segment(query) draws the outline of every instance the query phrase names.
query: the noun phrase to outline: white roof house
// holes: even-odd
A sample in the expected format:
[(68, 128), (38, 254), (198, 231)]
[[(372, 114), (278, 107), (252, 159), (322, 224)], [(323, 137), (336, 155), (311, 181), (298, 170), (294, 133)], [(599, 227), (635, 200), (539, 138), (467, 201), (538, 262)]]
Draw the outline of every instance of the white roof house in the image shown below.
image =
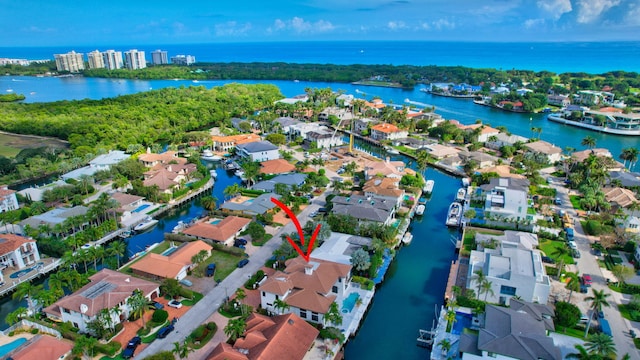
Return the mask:
[(89, 162), (89, 165), (84, 167), (79, 168), (72, 171), (64, 174), (61, 176), (64, 180), (71, 179), (80, 179), (83, 175), (90, 176), (101, 170), (109, 170), (111, 166), (116, 164), (130, 157), (130, 155), (122, 151), (116, 150), (110, 150), (107, 154), (103, 154), (98, 156)]

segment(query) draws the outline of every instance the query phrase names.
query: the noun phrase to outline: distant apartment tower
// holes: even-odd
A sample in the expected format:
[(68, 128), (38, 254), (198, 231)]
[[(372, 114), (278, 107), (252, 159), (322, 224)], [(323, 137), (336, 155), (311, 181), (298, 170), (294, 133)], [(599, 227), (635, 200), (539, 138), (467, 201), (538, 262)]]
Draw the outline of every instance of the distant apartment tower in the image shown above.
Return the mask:
[(87, 53), (89, 69), (93, 69), (104, 68), (105, 66), (104, 60), (102, 54), (102, 53), (97, 50)]
[(77, 53), (74, 51), (64, 54), (54, 54), (57, 70), (60, 71), (67, 71), (72, 73), (76, 73), (84, 70), (84, 62), (82, 53)]
[(157, 50), (152, 52), (152, 64), (155, 65), (159, 65), (168, 64), (168, 55), (167, 51), (159, 50)]
[(118, 51), (110, 50), (102, 52), (103, 62), (105, 67), (110, 70), (114, 70), (123, 68), (123, 59), (122, 52)]
[(194, 56), (190, 55), (176, 55), (178, 56), (171, 57), (171, 63), (178, 65), (190, 65), (194, 63), (196, 61)]
[(137, 49), (133, 49), (125, 52), (125, 66), (130, 70), (134, 70), (141, 69), (146, 67), (145, 52), (143, 51), (138, 51)]

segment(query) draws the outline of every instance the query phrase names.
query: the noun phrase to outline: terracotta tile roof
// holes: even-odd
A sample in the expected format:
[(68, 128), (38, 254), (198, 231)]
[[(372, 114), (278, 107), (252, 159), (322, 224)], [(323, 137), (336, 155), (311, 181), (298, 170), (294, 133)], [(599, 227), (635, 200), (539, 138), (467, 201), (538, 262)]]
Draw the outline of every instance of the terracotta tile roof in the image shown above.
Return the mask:
[(562, 149), (545, 141), (540, 140), (534, 142), (526, 143), (522, 145), (531, 151), (549, 155), (554, 154), (561, 153)]
[(220, 342), (206, 358), (208, 360), (250, 360), (247, 356), (239, 352), (230, 345), (225, 342)]
[(8, 195), (10, 195), (16, 192), (17, 191), (9, 189), (5, 186), (0, 186), (0, 197), (4, 197)]
[(283, 159), (276, 159), (272, 160), (265, 161), (261, 163), (260, 174), (274, 174), (287, 173), (295, 171), (295, 166), (287, 161)]
[(371, 129), (377, 131), (385, 133), (394, 133), (399, 131), (398, 127), (394, 125), (386, 123), (381, 123), (371, 127)]
[(36, 240), (31, 239), (21, 236), (13, 234), (0, 234), (0, 256), (1, 256), (14, 251), (24, 244), (31, 243), (35, 243)]
[(120, 207), (125, 206), (140, 200), (144, 199), (144, 197), (128, 194), (119, 192), (115, 192), (110, 196), (118, 203)]
[(596, 148), (592, 149), (589, 149), (581, 151), (577, 151), (571, 154), (571, 158), (578, 162), (582, 162), (586, 159), (592, 154), (598, 157), (607, 157), (612, 158), (612, 155), (608, 149), (600, 148)]
[(608, 188), (603, 188), (603, 191), (606, 201), (614, 203), (622, 207), (627, 207), (634, 203), (638, 201), (635, 196), (635, 193), (632, 191), (624, 188), (616, 187), (612, 187)]
[(404, 191), (398, 188), (398, 180), (391, 178), (373, 178), (366, 182), (362, 190), (366, 193), (368, 192), (384, 196), (394, 197), (398, 197), (402, 195)]
[(365, 160), (365, 168), (369, 176), (374, 176), (377, 174), (381, 174), (387, 176), (394, 174), (400, 177), (406, 173), (406, 171), (398, 171), (398, 168), (405, 168), (406, 164), (400, 161), (373, 161)]
[(293, 282), (289, 279), (287, 274), (281, 272), (277, 272), (271, 276), (268, 276), (267, 280), (263, 284), (260, 288), (262, 292), (263, 291), (283, 296), (294, 287)]
[(234, 216), (228, 216), (217, 224), (213, 225), (209, 223), (198, 223), (188, 228), (183, 231), (184, 234), (213, 240), (216, 241), (225, 241), (234, 235), (252, 221), (250, 219)]
[(72, 342), (65, 340), (60, 340), (51, 336), (45, 335), (41, 335), (28, 342), (23, 348), (11, 355), (11, 358), (15, 360), (31, 360), (35, 359), (42, 360), (57, 360), (70, 353), (74, 345)]
[(621, 113), (623, 112), (623, 109), (621, 109), (613, 107), (605, 107), (598, 109), (598, 111), (603, 112)]
[(159, 254), (151, 253), (140, 260), (131, 265), (132, 270), (165, 278), (176, 278), (179, 273), (183, 270), (185, 266), (192, 266), (191, 258), (202, 250), (204, 250), (210, 253), (212, 247), (201, 240), (194, 241), (182, 244), (177, 250), (168, 256), (164, 256)]
[(211, 136), (212, 141), (218, 143), (234, 143), (235, 145), (253, 142), (262, 140), (260, 136), (255, 134), (239, 134), (241, 135), (223, 136)]
[[(64, 297), (49, 307), (44, 309), (45, 312), (56, 314), (60, 308), (68, 309), (72, 311), (79, 312), (82, 304), (86, 305), (88, 309), (84, 314), (90, 317), (96, 315), (101, 309), (112, 308), (130, 297), (134, 290), (139, 289), (147, 296), (153, 292), (158, 290), (159, 285), (152, 282), (127, 275), (108, 269), (104, 269), (90, 277), (90, 283), (81, 288), (77, 291), (69, 295)], [(56, 310), (50, 312), (50, 307)]]
[(173, 151), (166, 151), (166, 152), (159, 154), (147, 152), (138, 156), (138, 160), (145, 162), (157, 162), (168, 163), (172, 161), (175, 161), (179, 163), (186, 163), (188, 159), (178, 157), (176, 156), (177, 152)]
[(157, 185), (160, 191), (164, 191), (178, 184), (178, 183), (172, 180), (176, 178), (177, 174), (171, 172), (163, 169), (157, 172), (151, 177), (143, 181), (143, 185), (148, 187), (149, 186)]

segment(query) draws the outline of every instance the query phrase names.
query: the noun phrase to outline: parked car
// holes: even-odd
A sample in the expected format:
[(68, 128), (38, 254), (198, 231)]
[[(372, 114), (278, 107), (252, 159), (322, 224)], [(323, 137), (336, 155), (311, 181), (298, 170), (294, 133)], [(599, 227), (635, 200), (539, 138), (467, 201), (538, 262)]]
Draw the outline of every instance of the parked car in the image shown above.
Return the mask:
[(168, 306), (176, 308), (181, 308), (183, 306), (181, 302), (177, 300), (173, 299), (174, 300), (169, 301)]
[(238, 268), (242, 268), (246, 265), (248, 264), (249, 260), (247, 259), (243, 259), (239, 261), (237, 265)]
[(309, 217), (313, 217), (312, 218), (317, 216), (318, 214), (318, 212), (316, 211), (314, 211), (310, 213), (309, 216)]
[(581, 256), (580, 252), (578, 251), (579, 250), (573, 249), (571, 253), (572, 257), (575, 258), (580, 258)]
[(205, 274), (208, 277), (213, 277), (216, 269), (216, 267), (215, 263), (212, 263), (208, 265), (206, 269)]
[(574, 241), (568, 241), (568, 244), (571, 249), (577, 249), (577, 243)]
[(136, 349), (141, 343), (141, 338), (138, 336), (134, 336), (128, 343), (126, 347), (121, 354), (121, 358), (127, 359), (132, 358), (134, 354)]
[(604, 319), (605, 317), (604, 312), (601, 310), (600, 309), (597, 313), (597, 317), (600, 319)]
[(152, 304), (155, 310), (160, 310), (164, 308), (164, 305), (163, 304), (156, 301), (155, 300)]
[(555, 260), (547, 256), (542, 256), (541, 259), (543, 262), (551, 264), (555, 264)]
[(588, 287), (583, 284), (581, 284), (580, 287), (580, 293), (586, 294), (588, 291)]
[(562, 205), (562, 200), (560, 198), (556, 198), (554, 202), (555, 202), (555, 205)]
[(590, 275), (588, 274), (583, 274), (582, 278), (585, 286), (589, 286), (588, 287), (592, 285), (592, 279)]
[(167, 338), (165, 337), (174, 330), (174, 326), (175, 325), (171, 324), (160, 329), (157, 334), (157, 338), (163, 339), (161, 338)]
[(191, 280), (183, 279), (179, 281), (179, 283), (185, 286), (190, 287), (194, 284), (190, 281)]

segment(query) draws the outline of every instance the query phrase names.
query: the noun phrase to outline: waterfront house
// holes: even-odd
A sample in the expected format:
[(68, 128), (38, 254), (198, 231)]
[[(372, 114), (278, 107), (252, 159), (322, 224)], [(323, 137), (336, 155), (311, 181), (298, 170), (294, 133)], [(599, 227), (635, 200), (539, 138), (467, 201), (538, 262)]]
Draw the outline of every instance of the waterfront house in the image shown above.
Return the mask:
[(275, 101), (275, 103), (294, 104), (300, 102), (308, 102), (310, 97), (306, 94), (300, 94), (289, 98), (285, 98), (280, 100)]
[(251, 216), (262, 215), (270, 211), (276, 207), (275, 203), (271, 202), (271, 198), (280, 199), (280, 195), (272, 193), (264, 193), (255, 198), (251, 198), (247, 199), (242, 202), (237, 202), (232, 200), (224, 202), (220, 207), (220, 209), (226, 212), (234, 214)]
[(369, 180), (364, 184), (363, 189), (364, 195), (367, 197), (390, 201), (395, 203), (398, 208), (403, 200), (405, 192), (404, 190), (399, 188), (399, 180), (395, 178), (391, 178), (387, 177), (383, 178), (378, 178), (376, 177)]
[(168, 151), (159, 154), (153, 153), (147, 147), (147, 152), (138, 156), (138, 160), (146, 167), (153, 167), (159, 164), (161, 165), (176, 164), (186, 164), (188, 159), (178, 157), (178, 153), (174, 151)]
[[(140, 290), (149, 301), (159, 296), (159, 285), (150, 281), (134, 277), (108, 269), (104, 269), (89, 277), (89, 283), (73, 293), (62, 298), (43, 310), (49, 319), (59, 322), (69, 322), (83, 333), (90, 332), (87, 324), (95, 320), (104, 308), (110, 311), (111, 322), (115, 325), (120, 323), (129, 318), (131, 314), (131, 309), (127, 302), (135, 290)], [(117, 307), (120, 311), (112, 311)]]
[(247, 119), (243, 119), (234, 117), (230, 120), (233, 127), (237, 130), (241, 132), (246, 132), (246, 130), (244, 130), (240, 124), (244, 122), (245, 122), (249, 125), (251, 129), (255, 128), (256, 124), (256, 122), (252, 120)]
[(464, 163), (468, 163), (473, 160), (477, 164), (477, 168), (480, 169), (486, 168), (494, 166), (498, 163), (499, 158), (495, 156), (479, 151), (461, 151), (458, 155), (463, 161)]
[(513, 299), (511, 308), (500, 307), (493, 305), (486, 305), (485, 313), (481, 315), (485, 319), (479, 323), (483, 324), (477, 332), (463, 332), (460, 337), (459, 352), (463, 354), (461, 358), (465, 360), (488, 359), (510, 359), (533, 360), (543, 359), (550, 360), (562, 360), (562, 355), (560, 349), (548, 334), (554, 330), (553, 320), (554, 312), (547, 306)]
[(527, 219), (527, 210), (528, 206), (527, 197), (529, 181), (525, 179), (505, 178), (492, 178), (489, 184), (481, 185), (485, 199), (484, 212), (485, 218), (494, 218), (498, 221), (509, 219), (520, 221)]
[(554, 145), (542, 140), (538, 140), (530, 143), (523, 144), (525, 151), (532, 154), (541, 156), (546, 159), (547, 162), (551, 164), (561, 160), (562, 156), (562, 149)]
[(430, 155), (439, 160), (442, 160), (448, 157), (456, 156), (461, 151), (456, 148), (451, 146), (442, 145), (435, 143), (431, 144), (424, 146), (424, 147), (429, 154)]
[(592, 149), (588, 149), (580, 151), (576, 151), (571, 154), (571, 160), (575, 163), (581, 163), (585, 160), (591, 155), (598, 157), (602, 157), (613, 158), (609, 150), (604, 148), (594, 148)]
[(3, 280), (2, 269), (8, 268), (12, 271), (20, 270), (35, 264), (40, 260), (40, 256), (36, 242), (36, 240), (13, 234), (0, 234), (0, 284)]
[(145, 198), (140, 196), (119, 192), (115, 192), (111, 194), (111, 198), (119, 205), (118, 212), (126, 212), (126, 211), (130, 212), (136, 209), (141, 206), (144, 199)]
[(286, 135), (289, 140), (293, 139), (294, 135), (293, 134), (293, 130), (296, 125), (302, 123), (300, 120), (295, 119), (291, 117), (280, 117), (273, 120), (272, 124), (275, 129)]
[(348, 196), (337, 196), (332, 199), (332, 214), (339, 215), (347, 215), (356, 219), (360, 222), (369, 223), (380, 223), (384, 225), (389, 225), (393, 222), (396, 211), (397, 202), (375, 197), (370, 197), (352, 194)]
[(407, 174), (406, 164), (401, 161), (390, 161), (390, 157), (386, 157), (385, 161), (369, 160), (365, 159), (364, 166), (364, 172), (365, 180), (369, 180), (375, 177), (388, 177), (398, 179)]
[(262, 174), (277, 174), (290, 173), (295, 171), (295, 166), (287, 161), (283, 159), (275, 159), (271, 160), (260, 162), (260, 168), (259, 172)]
[(177, 247), (173, 246), (161, 254), (150, 253), (138, 261), (132, 264), (130, 268), (134, 274), (157, 281), (161, 281), (165, 279), (172, 279), (181, 280), (185, 278), (190, 270), (192, 270), (197, 264), (193, 263), (192, 258), (202, 251), (206, 252), (208, 258), (211, 254), (212, 247), (203, 241), (199, 240), (183, 243)]
[(350, 107), (352, 103), (355, 99), (354, 95), (350, 94), (341, 94), (336, 97), (336, 104), (342, 107)]
[(0, 185), (0, 213), (19, 209), (19, 204), (16, 195), (16, 191), (10, 189), (5, 185)]
[(312, 258), (307, 262), (301, 256), (286, 261), (286, 268), (282, 271), (278, 271), (268, 278), (259, 288), (261, 300), (261, 307), (271, 313), (277, 313), (281, 311), (275, 307), (275, 300), (285, 301), (291, 307), (285, 312), (293, 313), (310, 322), (322, 324), (324, 320), (324, 314), (329, 310), (329, 306), (335, 301), (339, 303), (346, 296), (351, 282), (351, 265), (343, 264)]
[(486, 142), (489, 137), (499, 135), (500, 131), (496, 129), (486, 125), (479, 123), (467, 125), (463, 124), (456, 120), (449, 120), (449, 122), (454, 124), (460, 129), (468, 133), (473, 133), (474, 131), (477, 135), (477, 142)]
[(504, 146), (513, 146), (517, 143), (526, 143), (528, 140), (528, 138), (516, 135), (504, 133), (495, 134), (495, 138), (491, 137), (487, 138), (487, 141), (485, 141), (485, 146), (491, 149), (498, 150)]
[(291, 174), (282, 174), (275, 177), (269, 180), (264, 180), (257, 183), (252, 186), (252, 189), (257, 190), (261, 190), (265, 192), (274, 192), (276, 184), (284, 184), (290, 189), (294, 186), (300, 186), (304, 184), (308, 174), (290, 173)]
[(275, 359), (302, 360), (313, 346), (315, 340), (319, 333), (317, 329), (293, 313), (271, 317), (255, 313), (253, 313), (247, 318), (244, 336), (236, 340), (233, 346), (225, 342), (219, 343), (206, 358), (206, 360), (260, 360)]
[(232, 246), (235, 238), (248, 227), (248, 225), (251, 221), (250, 219), (236, 216), (228, 216), (221, 220), (216, 219), (211, 222), (199, 222), (183, 230), (182, 233), (185, 235), (191, 236), (197, 239), (208, 241), (214, 241), (228, 246)]
[[(318, 121), (328, 121), (330, 116), (334, 116), (340, 120), (350, 120), (354, 118), (354, 116), (352, 112), (348, 110), (343, 108), (333, 107), (326, 107), (318, 116)], [(338, 101), (336, 98), (336, 102)]]
[(488, 243), (479, 243), (478, 250), (473, 250), (470, 256), (466, 287), (476, 292), (481, 291), (474, 275), (476, 271), (482, 271), (491, 285), (492, 292), (482, 292), (480, 298), (491, 303), (498, 303), (502, 305), (509, 305), (511, 298), (517, 296), (526, 301), (542, 303), (547, 303), (551, 288), (551, 281), (546, 273), (539, 250), (526, 250), (522, 244), (510, 242), (503, 243), (496, 240), (496, 242)]
[(61, 175), (62, 180), (74, 179), (78, 180), (84, 175), (89, 176), (93, 176), (97, 171), (110, 170), (112, 166), (119, 163), (124, 160), (128, 159), (131, 155), (127, 154), (123, 151), (117, 150), (112, 150), (107, 153), (99, 155), (90, 161), (88, 166), (82, 167)]
[(627, 208), (634, 204), (638, 202), (634, 192), (628, 189), (623, 188), (619, 187), (603, 187), (602, 191), (605, 197), (605, 200), (611, 204), (613, 212), (614, 211), (619, 208)]
[(579, 90), (575, 96), (575, 103), (588, 106), (593, 106), (603, 104), (611, 104), (614, 102), (615, 94), (611, 92), (603, 91)]
[(259, 162), (277, 159), (280, 158), (280, 155), (278, 147), (268, 141), (258, 141), (242, 144), (236, 145), (236, 153), (241, 157), (253, 162)]
[(221, 152), (228, 152), (236, 148), (237, 145), (245, 144), (253, 142), (260, 141), (261, 137), (258, 135), (250, 133), (251, 134), (245, 134), (226, 136), (212, 135), (211, 139), (213, 143), (213, 150)]
[[(64, 207), (58, 207), (42, 214), (32, 216), (20, 222), (19, 225), (23, 228), (28, 225), (32, 228), (37, 229), (41, 226), (47, 226), (51, 228), (54, 233), (63, 233), (69, 229), (62, 228), (65, 221), (70, 218), (75, 217), (83, 216), (87, 214), (89, 208), (85, 206), (75, 206), (70, 208)], [(85, 223), (79, 226), (82, 228), (89, 224)]]
[(609, 171), (610, 181), (615, 180), (619, 182), (621, 186), (628, 188), (636, 187), (640, 187), (640, 173), (636, 172), (618, 171)]
[(69, 357), (74, 346), (73, 342), (69, 340), (57, 338), (49, 335), (44, 334), (42, 335), (37, 335), (6, 355), (10, 356), (6, 359), (19, 360), (31, 360), (35, 359), (42, 360), (63, 360)]
[(408, 131), (399, 129), (398, 127), (392, 124), (385, 123), (381, 123), (371, 127), (371, 132), (370, 137), (375, 140), (381, 141), (386, 140), (393, 140), (408, 137)]
[(372, 242), (371, 238), (364, 237), (348, 234), (335, 232), (331, 232), (329, 238), (325, 239), (320, 246), (314, 249), (311, 254), (311, 257), (317, 259), (324, 260), (347, 265), (351, 265), (351, 259), (353, 252), (359, 249), (371, 247)]
[(329, 149), (333, 147), (338, 146), (343, 144), (342, 135), (337, 135), (335, 131), (332, 131), (325, 127), (320, 129), (316, 131), (311, 131), (306, 134), (305, 142), (310, 145), (314, 142), (317, 148), (325, 149)]
[(547, 103), (550, 105), (557, 106), (563, 108), (564, 108), (571, 104), (571, 100), (570, 99), (567, 95), (556, 94), (552, 94), (547, 96)]
[(156, 185), (159, 191), (169, 194), (175, 189), (180, 187), (190, 179), (192, 174), (194, 174), (197, 170), (196, 164), (188, 163), (182, 164), (157, 164), (148, 171), (144, 173), (143, 185), (147, 187)]
[(367, 130), (372, 126), (379, 122), (379, 121), (374, 119), (368, 118), (362, 118), (355, 120), (353, 123), (353, 129), (354, 133), (358, 134), (362, 134), (365, 130)]

